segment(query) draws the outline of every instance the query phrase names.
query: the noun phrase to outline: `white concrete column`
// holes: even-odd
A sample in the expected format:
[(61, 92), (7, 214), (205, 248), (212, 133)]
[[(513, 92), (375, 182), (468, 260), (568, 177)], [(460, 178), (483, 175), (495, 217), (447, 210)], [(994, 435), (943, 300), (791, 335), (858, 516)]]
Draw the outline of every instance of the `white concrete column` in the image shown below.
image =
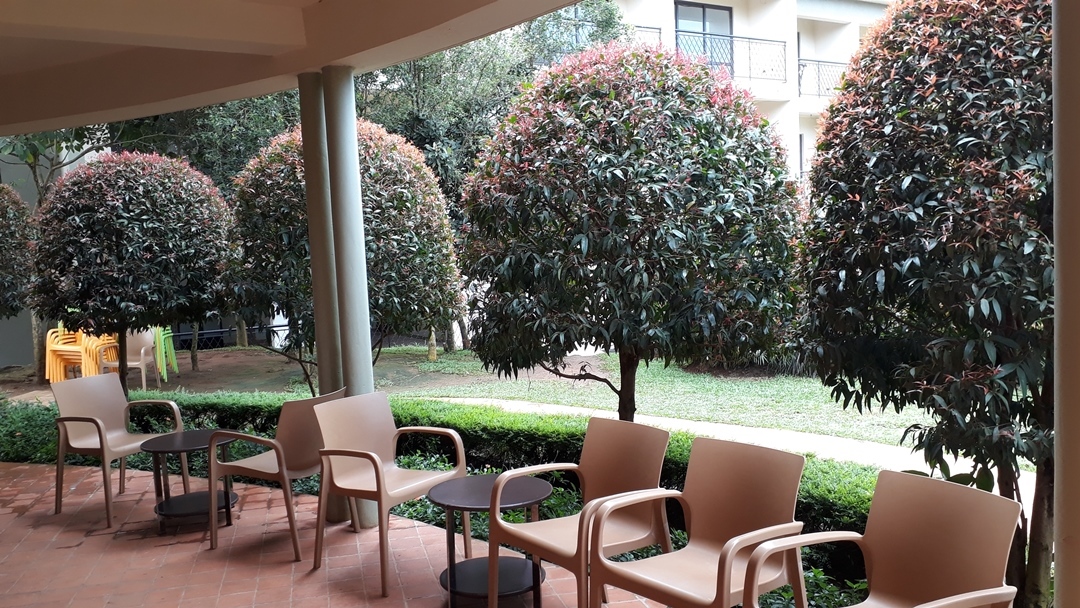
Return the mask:
[(323, 92), (321, 74), (316, 72), (298, 74), (308, 221), (308, 232), (310, 247), (319, 389), (321, 394), (330, 393), (344, 386), (341, 361), (341, 349), (333, 229)]
[[(350, 66), (326, 66), (322, 71), (332, 214), (341, 347), (342, 374), (347, 396), (374, 392), (374, 386), (368, 293), (367, 269), (356, 124), (354, 69)], [(366, 528), (378, 527), (377, 504), (373, 501), (356, 499), (360, 526)]]
[(1055, 606), (1080, 606), (1080, 410), (1076, 405), (1080, 397), (1080, 239), (1075, 238), (1080, 229), (1080, 115), (1076, 110), (1080, 102), (1080, 38), (1067, 34), (1080, 26), (1080, 4), (1072, 0), (1055, 0), (1053, 4), (1054, 136), (1054, 218), (1056, 267), (1055, 286), (1055, 491), (1054, 511), (1055, 531)]
[(356, 124), (354, 72), (351, 66), (327, 66), (322, 69), (334, 244), (341, 346), (342, 374), (348, 396), (374, 392), (365, 243)]

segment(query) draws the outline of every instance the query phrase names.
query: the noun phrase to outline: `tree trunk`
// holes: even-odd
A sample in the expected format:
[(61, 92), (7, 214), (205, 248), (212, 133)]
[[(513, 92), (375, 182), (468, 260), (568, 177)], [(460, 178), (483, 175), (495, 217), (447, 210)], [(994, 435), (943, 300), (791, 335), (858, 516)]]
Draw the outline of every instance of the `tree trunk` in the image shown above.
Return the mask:
[(446, 353), (453, 353), (456, 349), (456, 342), (454, 334), (454, 329), (457, 323), (452, 323), (445, 328), (444, 351)]
[(636, 373), (641, 359), (638, 355), (620, 351), (619, 355), (620, 367), (620, 385), (618, 411), (620, 420), (633, 421), (636, 408), (636, 397), (635, 393)]
[(199, 371), (198, 364), (198, 343), (199, 323), (196, 322), (191, 324), (192, 335), (189, 350), (192, 371)]
[[(1021, 598), (1022, 590), (1026, 587), (1028, 526), (1025, 516), (1021, 513), (1020, 521), (1014, 534), (1006, 570), (1006, 583), (1019, 589), (1015, 607), (1022, 608)], [(1010, 466), (1002, 464), (1002, 459), (998, 458), (997, 474), (998, 494), (1008, 499), (1017, 500), (1021, 497), (1016, 496), (1016, 473)]]
[(1018, 595), (1015, 604), (1016, 608), (1047, 608), (1052, 605), (1052, 596), (1050, 590), (1050, 574), (1053, 561), (1053, 538), (1054, 516), (1053, 506), (1054, 498), (1054, 464), (1052, 459), (1046, 459), (1037, 467), (1034, 494), (1030, 511), (1030, 533), (1028, 547), (1026, 575), (1023, 587), (1018, 589)]
[(465, 350), (471, 350), (471, 341), (469, 335), (466, 318), (462, 315), (457, 321), (461, 333), (462, 347)]
[(239, 347), (249, 347), (248, 339), (246, 322), (239, 318), (236, 323), (236, 345)]
[(127, 377), (128, 373), (127, 348), (128, 334), (127, 327), (119, 329), (117, 338), (118, 348), (118, 372), (120, 381), (125, 397), (129, 394)]
[(40, 384), (46, 383), (46, 347), (45, 342), (48, 330), (48, 325), (45, 320), (40, 318), (36, 315), (31, 315), (31, 331), (36, 382)]

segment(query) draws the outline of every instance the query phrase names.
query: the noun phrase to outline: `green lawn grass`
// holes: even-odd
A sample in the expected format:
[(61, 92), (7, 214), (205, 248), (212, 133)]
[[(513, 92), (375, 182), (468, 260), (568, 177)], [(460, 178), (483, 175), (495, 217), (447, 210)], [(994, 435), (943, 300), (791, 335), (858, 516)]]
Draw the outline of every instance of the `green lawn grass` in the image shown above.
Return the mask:
[[(637, 383), (637, 413), (642, 414), (768, 428), (786, 429), (898, 445), (905, 429), (913, 423), (930, 422), (930, 418), (919, 410), (858, 412), (854, 408), (846, 410), (831, 398), (828, 390), (817, 379), (791, 376), (724, 377), (688, 372), (676, 366), (664, 367), (661, 362), (639, 368)], [(470, 351), (441, 354), (436, 362), (421, 361), (418, 366), (422, 372), (476, 377), (475, 381), (462, 385), (420, 389), (402, 389), (398, 394), (412, 396), (519, 400), (617, 411), (617, 397), (607, 386), (599, 382), (539, 379), (523, 373), (516, 379), (493, 379)], [(602, 369), (618, 385), (618, 362), (616, 357), (600, 355)], [(397, 355), (412, 356), (414, 351), (393, 349)]]

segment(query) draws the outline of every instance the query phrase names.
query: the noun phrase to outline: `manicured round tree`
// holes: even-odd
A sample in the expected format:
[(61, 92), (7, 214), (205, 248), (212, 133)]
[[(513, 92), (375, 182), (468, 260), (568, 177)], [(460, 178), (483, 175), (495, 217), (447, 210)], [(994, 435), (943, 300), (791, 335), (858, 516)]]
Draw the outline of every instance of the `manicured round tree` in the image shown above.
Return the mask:
[[(223, 274), (229, 264), (230, 251), (226, 240), (233, 217), (210, 180), (183, 161), (153, 154), (107, 153), (78, 168), (58, 180), (39, 209), (37, 219), (40, 233), (34, 252), (33, 308), (42, 317), (60, 320), (67, 327), (97, 335), (118, 333), (121, 353), (126, 349), (126, 332), (181, 322), (198, 322), (224, 304)], [(126, 389), (126, 361), (121, 357), (120, 377)]]
[[(433, 172), (424, 164), (424, 155), (400, 136), (390, 134), (381, 127), (363, 120), (357, 122), (371, 318), (380, 346), (383, 337), (446, 326), (460, 315), (462, 304), (461, 283), (445, 201)], [(276, 138), (236, 177), (236, 240), (242, 248), (237, 295), (248, 319), (280, 312), (290, 318), (289, 344), (310, 349), (314, 343), (313, 311), (301, 131), (297, 128)]]
[(975, 460), (975, 470), (954, 477), (992, 490), (996, 474), (998, 493), (1015, 498), (1020, 460), (1035, 464), (1036, 492), (1028, 530), (1025, 522), (1016, 537), (1008, 580), (1021, 589), (1017, 606), (1044, 606), (1048, 603), (1053, 491), (1053, 346), (1054, 316), (1052, 217), (1051, 4), (1050, 0), (904, 0), (891, 7), (884, 22), (852, 62), (823, 126), (810, 182), (817, 213), (807, 232), (806, 350), (812, 365), (837, 399), (860, 408), (919, 406), (934, 416), (935, 424), (909, 429), (930, 464), (949, 476), (946, 457), (957, 454)]
[(633, 419), (635, 375), (640, 361), (688, 362), (707, 358), (731, 364), (745, 363), (768, 347), (787, 308), (791, 189), (781, 146), (745, 91), (701, 63), (663, 50), (615, 43), (574, 55), (539, 74), (514, 103), (465, 188), (467, 274), (482, 284), (474, 301), (473, 348), (486, 366), (506, 375), (538, 366), (569, 379), (601, 379), (587, 371), (564, 373), (564, 357), (583, 344), (619, 354), (621, 386), (606, 382), (618, 396), (620, 418)]
[(17, 315), (26, 305), (31, 265), (30, 248), (32, 229), (28, 205), (10, 185), (0, 183), (0, 233), (4, 234), (0, 241), (0, 318), (7, 318)]

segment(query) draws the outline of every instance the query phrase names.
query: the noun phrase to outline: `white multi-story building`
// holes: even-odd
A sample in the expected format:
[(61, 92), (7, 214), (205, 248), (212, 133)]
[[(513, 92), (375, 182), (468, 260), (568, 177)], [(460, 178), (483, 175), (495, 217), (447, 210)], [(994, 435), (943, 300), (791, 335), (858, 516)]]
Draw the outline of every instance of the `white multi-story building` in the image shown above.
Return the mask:
[(841, 74), (871, 25), (882, 17), (889, 0), (722, 0), (699, 2), (676, 0), (616, 0), (624, 15), (624, 20), (636, 28), (638, 39), (649, 42), (657, 42), (691, 55), (704, 55), (712, 65), (725, 68), (738, 84), (752, 92), (759, 109), (770, 121), (789, 152), (788, 161), (793, 176), (799, 176), (809, 169), (818, 130), (818, 121), (837, 85)]

